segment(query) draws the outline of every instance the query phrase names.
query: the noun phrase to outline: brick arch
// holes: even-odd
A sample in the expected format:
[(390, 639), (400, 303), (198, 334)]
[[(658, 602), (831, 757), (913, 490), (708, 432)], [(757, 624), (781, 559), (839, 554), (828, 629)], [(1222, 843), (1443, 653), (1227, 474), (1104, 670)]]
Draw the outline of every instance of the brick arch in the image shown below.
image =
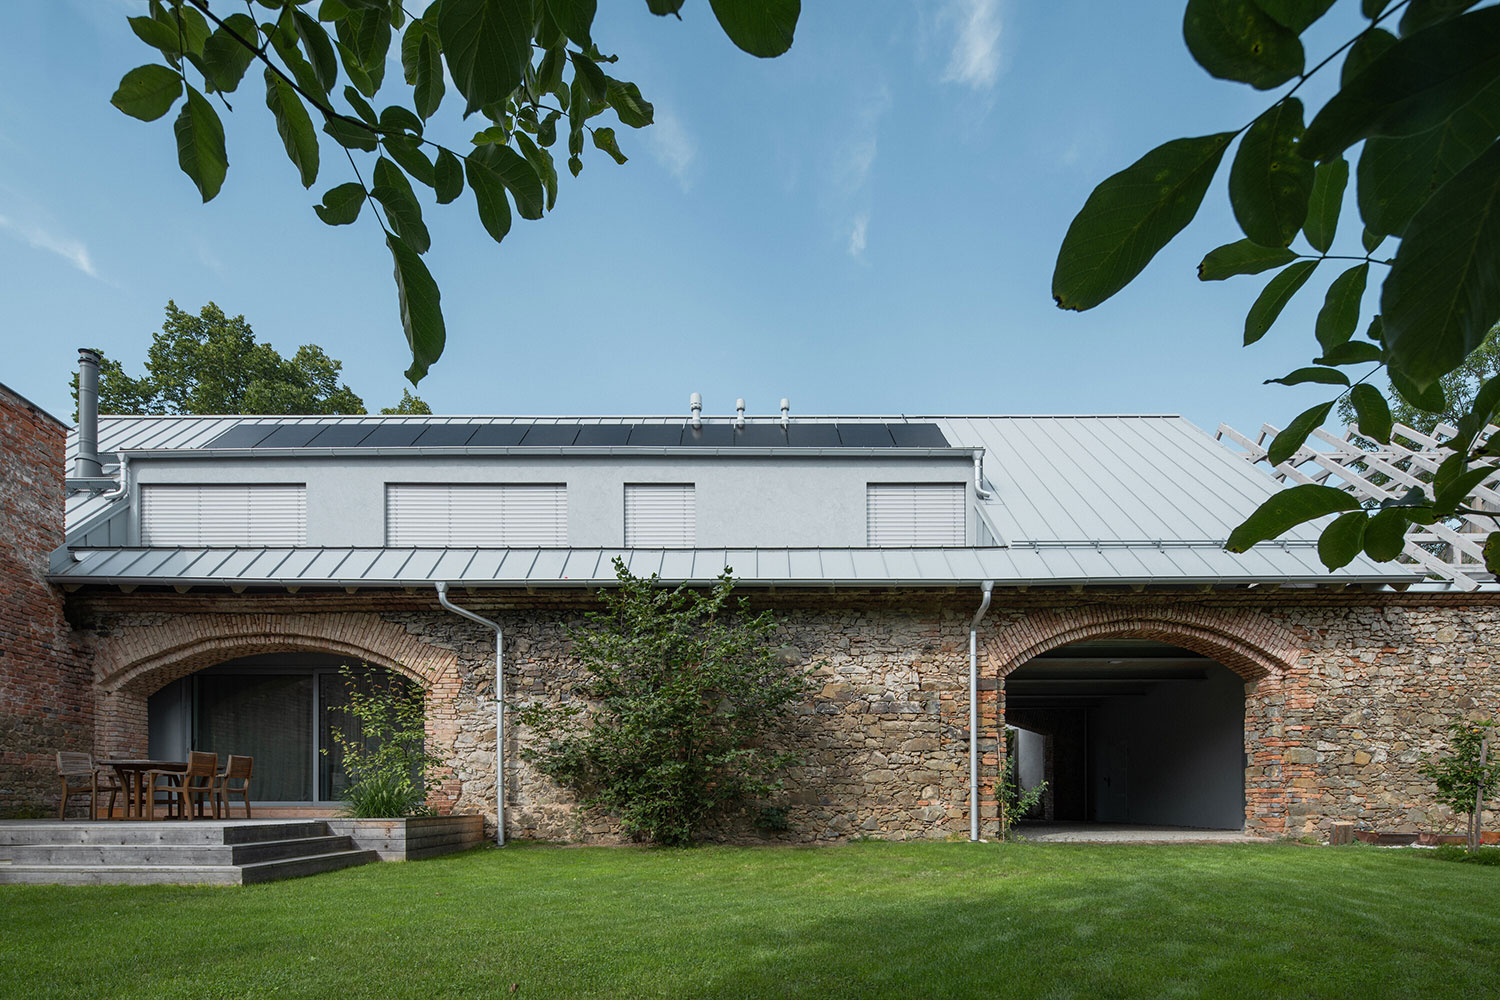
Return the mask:
[[(450, 758), (458, 729), (456, 702), (460, 687), (457, 655), (452, 650), (426, 644), (403, 628), (368, 613), (314, 614), (183, 615), (167, 617), (157, 624), (136, 626), (120, 634), (100, 638), (95, 645), (96, 756), (142, 756), (148, 751), (148, 698), (168, 683), (226, 660), (258, 654), (297, 651), (331, 653), (389, 669), (417, 683), (424, 691), (428, 743), (441, 757)], [(439, 775), (428, 799), (441, 812), (457, 797), (458, 787), (451, 773)]]
[(1014, 621), (999, 623), (995, 636), (985, 644), (987, 675), (1000, 679), (1042, 653), (1074, 642), (1105, 638), (1143, 638), (1174, 644), (1211, 657), (1251, 682), (1277, 676), (1294, 664), (1304, 651), (1288, 629), (1256, 611), (1241, 609), (1134, 605), (1130, 606), (1091, 606), (1034, 612)]

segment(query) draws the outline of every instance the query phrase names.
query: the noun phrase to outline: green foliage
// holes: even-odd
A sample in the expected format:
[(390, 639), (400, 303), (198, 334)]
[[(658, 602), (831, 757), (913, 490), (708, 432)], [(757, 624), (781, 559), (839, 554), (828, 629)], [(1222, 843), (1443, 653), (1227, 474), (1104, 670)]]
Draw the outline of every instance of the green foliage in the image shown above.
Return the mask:
[[(519, 709), (520, 722), (537, 732), (521, 751), (522, 758), (579, 795), (584, 804), (614, 812), (628, 834), (663, 845), (680, 846), (695, 842), (711, 820), (743, 802), (763, 804), (781, 788), (785, 769), (797, 762), (797, 755), (774, 744), (791, 720), (790, 708), (810, 692), (810, 672), (787, 664), (773, 645), (778, 626), (770, 612), (751, 614), (727, 570), (712, 589), (668, 588), (629, 573), (620, 559), (614, 560), (618, 587), (600, 592), (603, 609), (587, 614), (585, 625), (571, 630), (571, 640), (586, 677), (576, 693), (580, 701), (558, 705), (530, 704)], [(762, 823), (778, 814), (771, 812), (760, 811)]]
[[(253, 62), (262, 63), (268, 109), (303, 188), (312, 188), (321, 170), (320, 144), (325, 136), (347, 155), (352, 177), (328, 191), (313, 210), (329, 226), (353, 223), (368, 199), (379, 205), (368, 214), (381, 228), (394, 260), (399, 312), (413, 360), (406, 374), (415, 385), (444, 351), (445, 335), (438, 285), (419, 258), (431, 245), (419, 202), (407, 178), (434, 189), (439, 205), (458, 200), (467, 174), (481, 225), (498, 242), (510, 233), (510, 198), (522, 219), (539, 219), (556, 201), (557, 173), (552, 152), (559, 119), (567, 118), (569, 171), (581, 172), (584, 134), (617, 164), (627, 162), (612, 127), (589, 124), (609, 111), (627, 128), (643, 128), (654, 122), (654, 110), (635, 84), (607, 77), (601, 66), (616, 62), (591, 36), (598, 0), (434, 0), (415, 18), (395, 0), (326, 0), (314, 10), (303, 0), (266, 0), (226, 15), (206, 0), (148, 0), (148, 15), (128, 18), (132, 30), (159, 60), (128, 71), (110, 101), (124, 113), (148, 122), (162, 117), (187, 94), (174, 125), (179, 164), (207, 202), (219, 193), (230, 165), (222, 120), (205, 95), (234, 91)], [(791, 47), (801, 0), (708, 0), (713, 13), (731, 42), (756, 57), (776, 57)], [(447, 74), (463, 100), (463, 118), (478, 114), (489, 122), (468, 146), (423, 134), (445, 99)], [(383, 151), (368, 189), (355, 154)], [(684, 0), (646, 0), (652, 14), (678, 16)], [(400, 53), (401, 75), (388, 81), (385, 70), (393, 44)], [(376, 117), (368, 101), (378, 98), (388, 106)]]
[[(168, 301), (164, 326), (153, 334), (142, 378), (129, 377), (118, 360), (103, 358), (100, 368), (99, 412), (109, 414), (365, 414), (364, 402), (346, 385), (339, 382), (342, 363), (329, 357), (316, 345), (302, 345), (291, 358), (283, 358), (270, 344), (259, 342), (244, 315), (229, 317), (212, 301), (194, 315)], [(73, 376), (73, 389), (76, 402), (77, 378)]]
[(1005, 732), (1006, 743), (1005, 752), (1005, 765), (999, 781), (999, 809), (1000, 839), (1009, 839), (1015, 822), (1025, 817), (1041, 802), (1047, 787), (1047, 782), (1043, 781), (1029, 789), (1022, 789), (1019, 777), (1019, 765), (1012, 748), (1010, 735), (1014, 730), (1007, 728)]
[[(1068, 229), (1058, 254), (1052, 290), (1061, 308), (1091, 309), (1131, 282), (1156, 253), (1192, 221), (1229, 146), (1239, 140), (1226, 185), (1231, 208), (1246, 238), (1211, 250), (1198, 268), (1201, 281), (1273, 271), (1245, 318), (1244, 344), (1257, 343), (1326, 258), (1353, 262), (1329, 283), (1313, 332), (1319, 348), (1314, 364), (1272, 381), (1292, 386), (1316, 381), (1344, 391), (1294, 418), (1268, 448), (1273, 465), (1291, 459), (1337, 406), (1345, 420), (1357, 415), (1368, 438), (1388, 442), (1397, 422), (1428, 432), (1441, 420), (1460, 428), (1430, 486), (1392, 505), (1363, 512), (1350, 494), (1336, 502), (1320, 487), (1301, 486), (1267, 502), (1230, 536), (1228, 549), (1239, 552), (1308, 520), (1344, 512), (1325, 526), (1319, 553), (1332, 570), (1363, 552), (1376, 559), (1395, 559), (1408, 523), (1432, 523), (1460, 515), (1498, 517), (1467, 497), (1496, 472), (1500, 446), (1477, 446), (1500, 401), (1490, 337), (1500, 312), (1500, 6), (1433, 0), (1394, 4), (1361, 0), (1365, 28), (1324, 55), (1308, 58), (1299, 36), (1333, 6), (1333, 0), (1187, 0), (1182, 32), (1190, 54), (1209, 74), (1264, 90), (1286, 86), (1270, 105), (1232, 132), (1168, 142), (1097, 186)], [(1344, 55), (1337, 89), (1303, 129), (1302, 85)], [(1358, 247), (1337, 246), (1350, 170), (1345, 153), (1360, 143), (1354, 197), (1362, 226), (1342, 226), (1347, 242), (1361, 234)], [(1357, 340), (1371, 283), (1379, 304)], [(1490, 535), (1490, 569), (1500, 568), (1500, 536)], [(1393, 257), (1374, 255), (1388, 236), (1401, 237)], [(1384, 392), (1369, 381), (1383, 365), (1389, 389)], [(1352, 378), (1338, 368), (1372, 365)], [(1400, 12), (1398, 32), (1387, 30)]]
[(1483, 805), (1494, 797), (1500, 778), (1500, 741), (1495, 737), (1500, 728), (1492, 720), (1479, 722), (1457, 721), (1449, 724), (1449, 747), (1446, 755), (1424, 757), (1420, 770), (1436, 787), (1436, 799), (1456, 814), (1468, 816), (1468, 849), (1472, 852), (1478, 849), (1480, 841), (1480, 815)]
[(386, 415), (399, 415), (403, 414), (420, 415), (427, 415), (432, 413), (430, 406), (420, 397), (411, 393), (409, 389), (403, 388), (402, 398), (395, 406), (382, 408), (379, 413)]
[(1427, 853), (1436, 860), (1475, 864), (1487, 866), (1500, 866), (1500, 848), (1484, 847), (1472, 851), (1462, 846), (1454, 844), (1447, 844)]
[(431, 768), (441, 763), (441, 759), (425, 750), (423, 691), (401, 678), (362, 665), (358, 670), (344, 664), (339, 671), (345, 685), (347, 701), (341, 713), (344, 718), (329, 727), (340, 756), (343, 771), (351, 782), (345, 793), (350, 815), (359, 818), (403, 817), (429, 814), (425, 802), (425, 778)]

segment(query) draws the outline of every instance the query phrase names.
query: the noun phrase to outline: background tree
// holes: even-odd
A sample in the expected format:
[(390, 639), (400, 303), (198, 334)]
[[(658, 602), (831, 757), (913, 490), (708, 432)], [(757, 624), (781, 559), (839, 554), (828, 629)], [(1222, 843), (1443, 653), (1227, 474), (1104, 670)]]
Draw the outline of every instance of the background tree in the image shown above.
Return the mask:
[[(509, 234), (513, 211), (524, 219), (538, 219), (556, 203), (559, 176), (551, 149), (565, 134), (568, 170), (575, 176), (582, 170), (585, 140), (620, 164), (626, 162), (612, 126), (590, 124), (607, 111), (623, 126), (639, 129), (652, 123), (654, 111), (635, 84), (611, 77), (604, 68), (616, 62), (591, 36), (598, 0), (433, 0), (414, 18), (398, 0), (324, 0), (314, 11), (308, 0), (218, 0), (149, 0), (147, 15), (128, 18), (132, 31), (163, 60), (129, 70), (110, 101), (123, 112), (147, 122), (161, 118), (183, 99), (173, 127), (180, 166), (208, 202), (220, 192), (229, 164), (223, 123), (209, 98), (236, 92), (251, 65), (260, 64), (265, 101), (304, 189), (317, 182), (327, 147), (348, 163), (345, 181), (327, 190), (314, 210), (327, 225), (353, 224), (367, 202), (393, 259), (401, 322), (413, 356), (407, 376), (415, 385), (443, 352), (446, 338), (438, 285), (421, 258), (431, 244), (416, 189), (428, 188), (438, 204), (449, 204), (471, 190), (480, 223), (497, 242)], [(779, 55), (791, 45), (801, 0), (710, 0), (710, 7), (729, 38), (744, 51), (763, 58)], [(425, 131), (444, 100), (449, 79), (462, 99), (465, 119), (478, 112), (484, 120), (469, 141), (439, 141)], [(650, 13), (678, 16), (685, 0), (645, 0)], [(402, 80), (394, 82), (385, 75), (392, 48), (399, 52)]]
[[(1167, 142), (1098, 185), (1072, 223), (1057, 256), (1052, 292), (1060, 308), (1084, 310), (1098, 306), (1128, 284), (1193, 219), (1229, 148), (1239, 142), (1228, 174), (1228, 198), (1244, 236), (1210, 251), (1198, 267), (1201, 281), (1275, 271), (1245, 317), (1244, 343), (1263, 337), (1287, 303), (1321, 266), (1344, 268), (1329, 284), (1313, 331), (1318, 345), (1312, 364), (1272, 381), (1335, 386), (1337, 395), (1292, 419), (1268, 448), (1273, 465), (1291, 458), (1345, 397), (1367, 438), (1389, 443), (1393, 415), (1390, 400), (1370, 379), (1383, 367), (1399, 406), (1453, 417), (1458, 432), (1443, 445), (1450, 451), (1428, 488), (1413, 489), (1400, 504), (1365, 511), (1353, 494), (1325, 485), (1302, 485), (1278, 493), (1231, 534), (1227, 548), (1239, 552), (1309, 520), (1339, 514), (1324, 530), (1319, 552), (1331, 570), (1363, 553), (1383, 562), (1399, 556), (1407, 526), (1465, 513), (1500, 518), (1467, 501), (1474, 488), (1497, 475), (1500, 435), (1485, 443), (1481, 435), (1500, 401), (1500, 377), (1487, 376), (1462, 403), (1447, 399), (1442, 382), (1480, 348), (1500, 317), (1500, 9), (1468, 0), (1358, 0), (1364, 28), (1310, 66), (1300, 36), (1334, 6), (1334, 0), (1187, 0), (1182, 31), (1191, 55), (1210, 75), (1267, 90), (1286, 87), (1263, 112), (1232, 130)], [(1339, 73), (1338, 89), (1307, 123), (1298, 93), (1314, 75)], [(1342, 226), (1343, 245), (1334, 253), (1356, 146), (1355, 197), (1361, 224)], [(1500, 531), (1485, 545), (1488, 569), (1500, 572)], [(1362, 305), (1373, 272), (1379, 309), (1366, 322)], [(1400, 239), (1394, 252), (1380, 249), (1392, 238)]]
[[(1480, 390), (1486, 382), (1500, 374), (1500, 337), (1495, 334), (1499, 327), (1491, 331), (1479, 348), (1469, 355), (1460, 366), (1438, 380), (1446, 406), (1439, 412), (1427, 411), (1407, 402), (1387, 379), (1386, 397), (1389, 403), (1393, 424), (1403, 424), (1429, 436), (1439, 424), (1455, 425), (1475, 404)], [(1340, 397), (1338, 405), (1339, 419), (1345, 423), (1357, 423), (1358, 417), (1350, 396)]]
[[(142, 377), (131, 377), (117, 359), (103, 358), (100, 365), (99, 412), (111, 414), (365, 414), (363, 400), (339, 379), (343, 363), (330, 358), (316, 345), (302, 345), (291, 358), (284, 358), (269, 344), (259, 342), (244, 315), (229, 317), (213, 301), (205, 305), (196, 316), (168, 301), (163, 327), (153, 334)], [(430, 412), (425, 403), (408, 393), (402, 399), (403, 412)], [(76, 403), (77, 375), (73, 375), (73, 392)]]
[(421, 397), (412, 394), (409, 389), (403, 388), (402, 399), (395, 406), (382, 408), (380, 412), (385, 415), (419, 414), (424, 415), (433, 413), (430, 407)]
[(728, 569), (711, 590), (660, 587), (656, 578), (634, 577), (617, 557), (614, 562), (619, 587), (599, 592), (604, 609), (587, 614), (585, 625), (570, 634), (587, 679), (575, 693), (586, 701), (555, 706), (532, 704), (520, 709), (520, 721), (538, 732), (521, 750), (522, 757), (580, 796), (584, 804), (615, 812), (627, 834), (669, 846), (695, 842), (710, 820), (742, 802), (764, 800), (782, 786), (782, 774), (798, 757), (774, 744), (791, 719), (790, 707), (809, 693), (809, 672), (789, 665), (779, 656), (775, 642), (777, 624), (769, 611), (751, 615), (743, 598), (735, 597)]

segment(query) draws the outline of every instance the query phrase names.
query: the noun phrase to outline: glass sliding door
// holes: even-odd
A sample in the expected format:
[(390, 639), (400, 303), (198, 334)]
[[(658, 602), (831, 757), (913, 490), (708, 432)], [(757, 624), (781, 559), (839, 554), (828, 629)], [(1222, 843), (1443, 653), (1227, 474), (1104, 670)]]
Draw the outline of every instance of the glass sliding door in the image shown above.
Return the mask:
[(309, 672), (299, 675), (206, 673), (196, 677), (195, 720), (195, 749), (217, 753), (223, 761), (229, 753), (254, 757), (254, 792), (260, 801), (310, 801), (313, 797), (313, 677)]
[[(229, 661), (165, 685), (149, 699), (149, 752), (154, 759), (183, 760), (189, 749), (217, 753), (221, 767), (229, 754), (254, 757), (254, 799), (265, 804), (333, 804), (344, 800), (350, 782), (333, 732), (358, 733), (358, 721), (349, 710), (348, 679), (339, 671), (347, 661), (335, 655), (315, 653), (257, 655)], [(363, 691), (392, 687), (407, 693), (417, 690), (413, 682), (381, 667), (355, 668), (354, 676)]]

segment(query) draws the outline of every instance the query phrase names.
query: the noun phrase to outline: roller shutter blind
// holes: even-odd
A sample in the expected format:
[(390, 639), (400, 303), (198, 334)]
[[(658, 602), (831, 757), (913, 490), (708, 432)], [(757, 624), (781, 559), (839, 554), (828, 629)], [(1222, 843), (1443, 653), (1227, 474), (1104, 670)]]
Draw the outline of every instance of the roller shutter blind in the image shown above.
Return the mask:
[(145, 484), (140, 487), (140, 532), (142, 546), (298, 546), (306, 544), (306, 490), (304, 485), (228, 484), (205, 485)]
[(867, 544), (872, 546), (911, 547), (936, 546), (963, 546), (966, 542), (966, 512), (967, 486), (962, 483), (871, 484), (867, 484)]
[(386, 494), (386, 541), (389, 546), (454, 547), (558, 547), (567, 545), (567, 515), (566, 486), (561, 484), (388, 484)]
[(696, 544), (696, 506), (694, 484), (625, 484), (625, 543), (626, 547), (659, 548), (692, 547)]

